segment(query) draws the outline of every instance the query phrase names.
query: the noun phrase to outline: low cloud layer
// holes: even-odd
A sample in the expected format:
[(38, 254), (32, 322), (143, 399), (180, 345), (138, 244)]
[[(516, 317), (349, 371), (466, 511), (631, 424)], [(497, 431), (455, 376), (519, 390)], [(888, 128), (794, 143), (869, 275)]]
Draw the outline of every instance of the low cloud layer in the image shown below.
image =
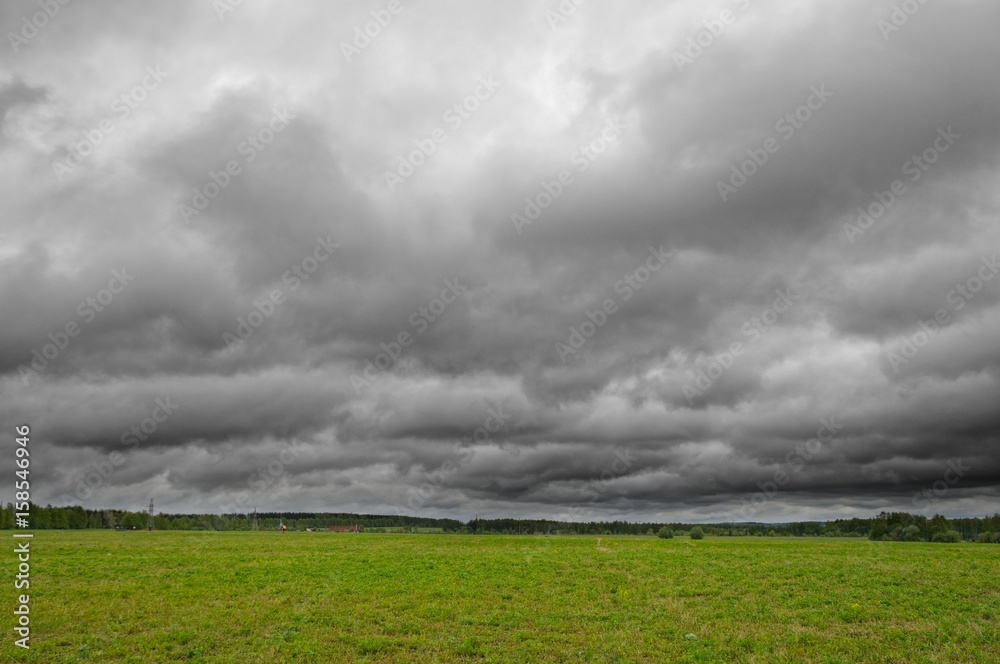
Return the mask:
[(106, 2), (67, 5), (36, 27), (39, 5), (19, 0), (0, 9), (8, 43), (0, 52), (0, 311), (0, 420), (33, 428), (32, 487), (36, 501), (138, 509), (152, 498), (165, 511), (353, 511), (467, 518), (505, 515), (573, 519), (787, 520), (870, 515), (884, 509), (974, 515), (994, 512), (1000, 495), (1000, 193), (1000, 88), (996, 84), (998, 6), (986, 1), (951, 4), (824, 2), (798, 6), (762, 1), (595, 4), (516, 2), (472, 9), (455, 3), (281, 6), (248, 0), (228, 12), (224, 1), (143, 7)]

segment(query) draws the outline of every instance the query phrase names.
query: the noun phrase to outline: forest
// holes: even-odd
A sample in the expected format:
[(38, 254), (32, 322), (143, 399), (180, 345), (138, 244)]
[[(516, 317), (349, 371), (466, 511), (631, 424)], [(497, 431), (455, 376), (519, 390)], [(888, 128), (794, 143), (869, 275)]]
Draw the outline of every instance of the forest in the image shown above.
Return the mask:
[[(290, 530), (323, 529), (335, 525), (360, 525), (364, 530), (378, 532), (439, 532), (477, 534), (576, 535), (654, 535), (665, 527), (678, 536), (685, 536), (697, 525), (708, 536), (723, 537), (740, 536), (867, 537), (873, 540), (902, 541), (955, 541), (1000, 542), (1000, 513), (985, 517), (947, 518), (941, 514), (930, 517), (902, 512), (882, 512), (871, 518), (859, 518), (779, 523), (678, 523), (614, 521), (582, 522), (504, 518), (500, 519), (474, 519), (467, 521), (410, 516), (331, 513), (257, 513), (256, 518), (258, 530), (277, 530), (282, 523)], [(30, 505), (29, 529), (96, 529), (145, 530), (149, 525), (148, 513), (113, 509), (97, 510), (76, 506), (64, 507)], [(156, 513), (152, 525), (155, 530), (236, 531), (253, 529), (254, 514), (174, 514)], [(14, 506), (9, 504), (0, 513), (0, 529), (13, 529), (15, 525)]]

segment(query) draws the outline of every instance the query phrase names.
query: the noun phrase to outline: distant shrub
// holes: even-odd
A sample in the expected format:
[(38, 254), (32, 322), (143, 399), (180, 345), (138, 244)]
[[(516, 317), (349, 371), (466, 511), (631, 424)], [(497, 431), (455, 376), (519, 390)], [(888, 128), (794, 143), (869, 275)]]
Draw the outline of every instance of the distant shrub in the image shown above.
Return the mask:
[(980, 534), (977, 539), (977, 542), (982, 543), (1000, 543), (1000, 534), (995, 533), (988, 531)]
[(774, 537), (777, 536), (775, 530), (771, 529), (768, 533), (769, 538), (770, 537)]
[(962, 537), (960, 533), (954, 530), (948, 530), (946, 531), (941, 531), (937, 532), (933, 535), (932, 540), (934, 542), (957, 543), (962, 541)]
[(923, 541), (919, 527), (915, 525), (909, 525), (904, 528), (898, 526), (894, 528), (888, 533), (880, 539), (895, 541), (907, 541), (914, 542)]
[(689, 535), (691, 539), (699, 540), (704, 538), (704, 532), (700, 527), (696, 526), (691, 529)]
[(671, 539), (675, 536), (673, 532), (670, 528), (663, 526), (665, 527), (661, 527), (657, 534), (658, 537), (662, 539)]

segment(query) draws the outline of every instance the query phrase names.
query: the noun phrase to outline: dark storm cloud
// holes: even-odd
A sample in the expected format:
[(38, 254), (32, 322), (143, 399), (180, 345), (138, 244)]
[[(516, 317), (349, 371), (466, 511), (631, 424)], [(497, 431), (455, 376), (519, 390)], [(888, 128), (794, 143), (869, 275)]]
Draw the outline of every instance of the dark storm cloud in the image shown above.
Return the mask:
[[(365, 8), (241, 5), (220, 17), (209, 4), (177, 3), (148, 12), (104, 4), (68, 5), (24, 47), (0, 55), (8, 75), (0, 85), (4, 181), (0, 254), (0, 385), (3, 421), (31, 423), (39, 446), (40, 498), (97, 505), (157, 504), (178, 511), (258, 508), (419, 513), (438, 516), (532, 515), (567, 518), (735, 519), (778, 472), (788, 479), (752, 513), (754, 519), (822, 518), (918, 507), (912, 499), (957, 463), (969, 468), (934, 507), (954, 514), (994, 510), (998, 483), (1000, 278), (996, 275), (1000, 90), (995, 84), (997, 6), (987, 2), (922, 6), (899, 30), (885, 31), (893, 4), (741, 2), (583, 5), (564, 21), (549, 22), (555, 3), (518, 3), (474, 10), (447, 3), (408, 5), (372, 42), (346, 59), (343, 46), (370, 17)], [(707, 40), (705, 23), (727, 8), (735, 15), (722, 33)], [(4, 11), (11, 26), (36, 7), (24, 1)], [(163, 72), (161, 83), (136, 91), (149, 68)], [(133, 103), (123, 118), (111, 111), (124, 94)], [(156, 408), (163, 398), (179, 405), (165, 420)], [(68, 174), (56, 167), (86, 150)], [(93, 132), (113, 116), (113, 131)]]
[[(0, 85), (0, 128), (4, 127), (9, 113), (17, 107), (35, 104), (45, 101), (48, 95), (44, 88), (30, 86), (20, 79), (16, 77), (11, 80)], [(5, 142), (8, 132), (4, 131), (2, 135)]]

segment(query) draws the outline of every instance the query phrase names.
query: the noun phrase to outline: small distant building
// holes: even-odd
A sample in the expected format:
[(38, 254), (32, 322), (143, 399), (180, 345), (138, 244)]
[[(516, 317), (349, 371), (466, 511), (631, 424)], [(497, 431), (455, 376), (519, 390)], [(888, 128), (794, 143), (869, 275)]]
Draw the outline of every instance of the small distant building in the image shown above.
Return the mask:
[(360, 525), (351, 525), (349, 526), (330, 526), (329, 529), (330, 532), (361, 532), (362, 528)]

